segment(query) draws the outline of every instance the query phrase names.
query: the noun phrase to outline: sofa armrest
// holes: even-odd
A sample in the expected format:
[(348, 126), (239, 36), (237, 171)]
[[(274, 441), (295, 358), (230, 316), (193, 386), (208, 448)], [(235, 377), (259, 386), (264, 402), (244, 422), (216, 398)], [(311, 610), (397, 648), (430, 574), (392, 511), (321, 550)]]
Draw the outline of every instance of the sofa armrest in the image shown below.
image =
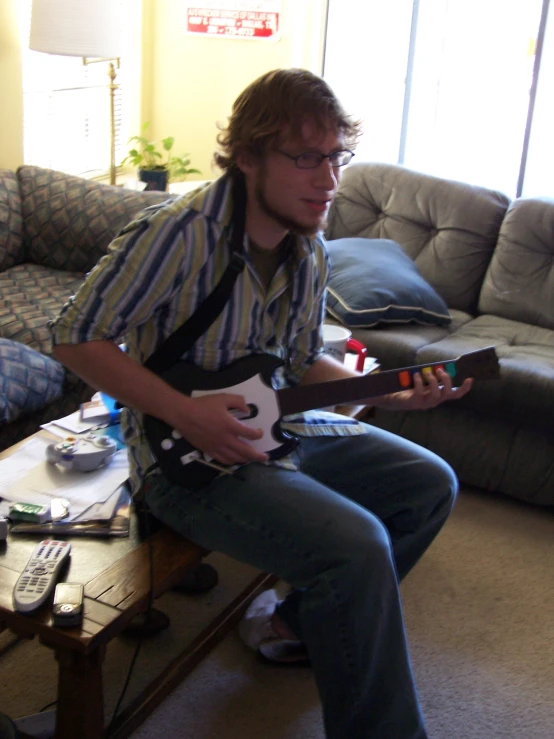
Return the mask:
[(106, 252), (108, 246), (122, 228), (135, 218), (145, 207), (159, 203), (172, 197), (164, 192), (138, 192), (95, 182), (63, 173), (32, 166), (22, 166), (17, 171), (22, 200), (23, 234), (26, 261), (47, 267), (74, 272), (88, 272)]
[(22, 233), (22, 223), (21, 200), (16, 174), (10, 170), (0, 169), (0, 273), (24, 261), (24, 251)]

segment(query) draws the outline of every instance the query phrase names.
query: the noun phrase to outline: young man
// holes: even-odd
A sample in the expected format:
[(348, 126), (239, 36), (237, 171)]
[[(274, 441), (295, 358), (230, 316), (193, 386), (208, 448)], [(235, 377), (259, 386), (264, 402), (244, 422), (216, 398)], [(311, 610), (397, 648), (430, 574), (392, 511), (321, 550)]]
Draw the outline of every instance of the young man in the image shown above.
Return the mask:
[[(247, 641), (256, 646), (255, 635), (298, 639), (307, 650), (321, 695), (327, 739), (423, 739), (426, 735), (409, 664), (398, 584), (430, 544), (451, 511), (458, 484), (451, 469), (435, 455), (404, 440), (346, 417), (313, 412), (287, 420), (301, 440), (297, 451), (273, 462), (251, 446), (263, 433), (241, 421), (231, 411), (249, 412), (245, 397), (224, 391), (198, 398), (183, 395), (142, 365), (159, 344), (183, 323), (214, 288), (230, 260), (230, 234), (233, 218), (232, 185), (237, 177), (246, 188), (245, 240), (246, 264), (222, 313), (183, 357), (205, 370), (220, 370), (235, 360), (260, 352), (281, 356), (286, 364), (274, 381), (281, 386), (319, 382), (356, 375), (322, 352), (321, 328), (329, 266), (321, 231), (339, 182), (341, 167), (350, 161), (358, 132), (324, 82), (305, 70), (276, 70), (257, 79), (237, 98), (227, 128), (219, 135), (216, 161), (226, 174), (196, 194), (154, 209), (147, 217), (130, 225), (117, 239), (54, 324), (55, 356), (94, 386), (117, 398), (127, 409), (124, 424), (134, 490), (157, 517), (196, 543), (277, 575), (293, 587), (287, 599), (266, 609), (264, 628), (245, 629)], [(191, 485), (184, 470), (182, 484), (173, 484), (157, 469), (142, 427), (144, 413), (160, 419), (220, 465), (242, 465), (238, 474), (222, 474), (202, 486)], [(472, 382), (453, 389), (448, 375), (440, 373), (425, 385), (417, 376), (414, 389), (369, 401), (374, 405), (394, 409), (425, 409), (467, 393)], [(126, 339), (127, 353), (122, 353), (115, 342)]]

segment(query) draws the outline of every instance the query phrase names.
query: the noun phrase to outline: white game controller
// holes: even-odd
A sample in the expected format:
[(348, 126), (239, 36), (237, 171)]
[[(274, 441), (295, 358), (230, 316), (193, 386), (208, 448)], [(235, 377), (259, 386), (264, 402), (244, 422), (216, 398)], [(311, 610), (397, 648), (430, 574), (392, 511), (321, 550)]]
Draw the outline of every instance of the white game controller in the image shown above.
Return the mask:
[(68, 437), (63, 441), (56, 443), (48, 444), (46, 451), (47, 461), (53, 464), (57, 463), (68, 469), (84, 472), (92, 471), (108, 463), (112, 458), (117, 450), (117, 446), (113, 440), (106, 436), (96, 436), (91, 434), (81, 437)]

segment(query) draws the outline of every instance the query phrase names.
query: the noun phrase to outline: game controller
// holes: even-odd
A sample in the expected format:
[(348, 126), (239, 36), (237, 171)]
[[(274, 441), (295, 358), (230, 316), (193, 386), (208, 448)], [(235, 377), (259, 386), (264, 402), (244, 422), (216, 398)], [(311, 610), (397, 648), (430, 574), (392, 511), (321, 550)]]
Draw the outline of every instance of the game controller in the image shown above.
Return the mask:
[(92, 471), (108, 463), (112, 458), (117, 450), (117, 446), (113, 440), (106, 436), (96, 436), (91, 434), (81, 437), (68, 437), (63, 441), (56, 443), (49, 444), (46, 450), (47, 461), (54, 464), (59, 464), (67, 469), (85, 472)]

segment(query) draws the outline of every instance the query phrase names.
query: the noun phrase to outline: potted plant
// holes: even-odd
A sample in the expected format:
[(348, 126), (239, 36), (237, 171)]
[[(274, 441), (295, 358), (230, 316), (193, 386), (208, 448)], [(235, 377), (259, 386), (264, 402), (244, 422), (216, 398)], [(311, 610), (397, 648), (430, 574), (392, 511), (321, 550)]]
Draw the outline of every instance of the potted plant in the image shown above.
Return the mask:
[(179, 156), (171, 155), (171, 151), (174, 145), (175, 137), (167, 137), (161, 140), (161, 151), (157, 141), (151, 141), (144, 135), (150, 123), (146, 122), (142, 127), (142, 135), (133, 136), (128, 140), (128, 144), (135, 143), (134, 147), (130, 149), (122, 164), (129, 163), (138, 168), (139, 179), (143, 182), (147, 183), (146, 190), (166, 190), (169, 181), (180, 180), (184, 179), (187, 175), (195, 173), (200, 174), (200, 170), (190, 167), (190, 156), (187, 152)]

